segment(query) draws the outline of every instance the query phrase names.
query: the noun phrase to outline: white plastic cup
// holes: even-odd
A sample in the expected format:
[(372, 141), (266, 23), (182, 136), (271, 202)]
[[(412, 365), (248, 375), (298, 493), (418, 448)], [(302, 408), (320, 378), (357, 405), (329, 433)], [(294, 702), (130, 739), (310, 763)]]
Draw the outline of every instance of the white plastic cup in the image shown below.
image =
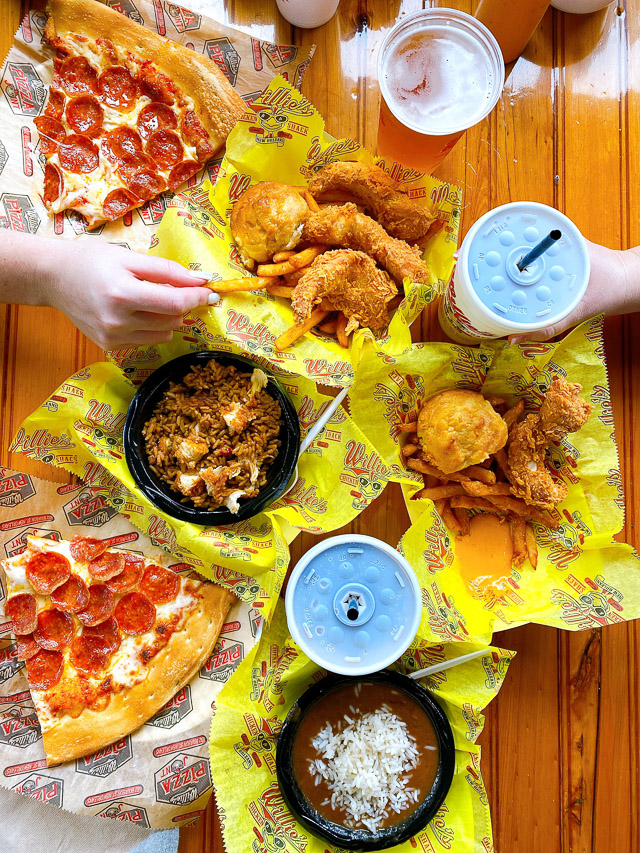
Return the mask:
[[(571, 313), (583, 298), (589, 280), (590, 262), (586, 242), (573, 222), (560, 212), (546, 205), (533, 202), (514, 202), (491, 210), (474, 223), (462, 243), (453, 277), (446, 289), (439, 308), (439, 320), (444, 333), (457, 342), (468, 343), (537, 331), (559, 322)], [(518, 260), (552, 231), (561, 230), (562, 238), (523, 272), (517, 269)]]
[(339, 0), (276, 0), (278, 10), (287, 21), (294, 26), (307, 29), (323, 25), (331, 19), (337, 10)]

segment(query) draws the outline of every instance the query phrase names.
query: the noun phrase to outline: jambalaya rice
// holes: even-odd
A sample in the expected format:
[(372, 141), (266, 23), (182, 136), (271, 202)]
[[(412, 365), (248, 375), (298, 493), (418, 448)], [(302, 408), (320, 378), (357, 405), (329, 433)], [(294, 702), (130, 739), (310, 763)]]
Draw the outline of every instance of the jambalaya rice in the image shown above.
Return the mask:
[(252, 374), (240, 372), (234, 366), (224, 366), (213, 359), (202, 365), (195, 365), (180, 383), (171, 383), (143, 429), (146, 451), (151, 470), (174, 491), (180, 494), (180, 501), (209, 511), (224, 505), (237, 514), (239, 499), (255, 497), (266, 483), (268, 470), (278, 453), (281, 412), (278, 402), (263, 390), (268, 378), (261, 370), (255, 369)]

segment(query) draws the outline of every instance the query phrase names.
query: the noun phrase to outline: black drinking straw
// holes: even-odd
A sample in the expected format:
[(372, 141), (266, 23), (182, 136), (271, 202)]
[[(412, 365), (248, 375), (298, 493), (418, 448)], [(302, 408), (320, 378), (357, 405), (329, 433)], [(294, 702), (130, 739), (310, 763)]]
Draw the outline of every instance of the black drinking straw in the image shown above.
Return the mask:
[(549, 234), (528, 252), (517, 265), (519, 271), (524, 273), (528, 266), (551, 247), (554, 243), (560, 239), (562, 235), (560, 230), (552, 230)]

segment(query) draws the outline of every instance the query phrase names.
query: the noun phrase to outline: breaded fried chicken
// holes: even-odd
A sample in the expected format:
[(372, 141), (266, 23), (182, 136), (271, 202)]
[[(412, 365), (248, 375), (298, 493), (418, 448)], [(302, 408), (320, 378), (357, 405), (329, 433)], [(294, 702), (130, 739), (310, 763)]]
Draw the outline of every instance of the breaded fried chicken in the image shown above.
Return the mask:
[(540, 426), (548, 439), (557, 442), (561, 441), (567, 434), (578, 431), (586, 422), (591, 412), (593, 407), (579, 396), (582, 386), (578, 383), (571, 383), (561, 378), (555, 378), (546, 394), (539, 411), (541, 422)]
[(409, 198), (406, 191), (383, 170), (376, 165), (349, 161), (338, 161), (330, 164), (316, 174), (309, 184), (309, 190), (317, 200), (335, 201), (335, 193), (346, 192), (360, 200), (368, 213), (382, 225), (390, 235), (396, 238), (412, 242), (418, 240), (426, 235), (434, 222), (434, 213), (428, 208)]
[(295, 187), (275, 182), (261, 182), (248, 188), (236, 203), (231, 213), (230, 224), (232, 234), (244, 263), (251, 260), (266, 264), (276, 252), (294, 249), (300, 240), (303, 224), (309, 213), (308, 205)]
[(345, 332), (350, 333), (360, 325), (375, 330), (383, 328), (389, 322), (387, 304), (397, 292), (396, 285), (386, 272), (377, 268), (373, 260), (363, 252), (346, 249), (340, 249), (318, 256), (298, 282), (292, 294), (292, 306), (296, 316), (296, 322), (301, 323), (310, 316), (314, 306), (326, 297), (336, 308), (344, 313), (348, 320)]
[(546, 393), (545, 398), (538, 412), (527, 416), (524, 421), (514, 424), (510, 436), (508, 450), (508, 460), (513, 494), (524, 499), (526, 503), (550, 510), (567, 496), (567, 486), (563, 483), (555, 483), (545, 464), (545, 454), (547, 445), (552, 442), (559, 442), (569, 434), (578, 430), (586, 423), (593, 407), (579, 396), (582, 386), (577, 383), (570, 383), (563, 379), (556, 378)]
[(354, 204), (348, 203), (341, 206), (330, 206), (310, 215), (303, 229), (303, 239), (318, 243), (347, 248), (363, 252), (369, 255), (381, 266), (385, 268), (396, 281), (401, 282), (405, 278), (418, 283), (430, 283), (430, 276), (428, 266), (422, 259), (418, 248), (409, 246), (406, 242), (390, 237), (382, 226), (369, 217), (359, 212)]

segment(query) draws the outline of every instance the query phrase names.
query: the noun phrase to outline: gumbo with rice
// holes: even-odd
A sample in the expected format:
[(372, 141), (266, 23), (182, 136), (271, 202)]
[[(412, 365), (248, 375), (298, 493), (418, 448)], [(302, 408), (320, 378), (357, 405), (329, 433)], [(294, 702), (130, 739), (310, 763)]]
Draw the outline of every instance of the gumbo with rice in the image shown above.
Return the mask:
[(379, 829), (401, 823), (430, 793), (438, 772), (439, 753), (437, 735), (429, 718), (419, 704), (404, 691), (376, 683), (359, 681), (336, 689), (319, 700), (309, 709), (300, 723), (293, 750), (293, 766), (298, 785), (309, 802), (322, 817), (334, 823), (352, 828), (367, 829), (374, 833)]
[(255, 497), (266, 483), (269, 469), (277, 455), (280, 444), (281, 411), (279, 403), (265, 389), (269, 377), (258, 368), (250, 374), (241, 372), (231, 365), (225, 366), (213, 359), (202, 365), (195, 365), (180, 383), (171, 383), (143, 429), (145, 448), (151, 470), (179, 496), (182, 503), (189, 503), (204, 510), (212, 510), (224, 506), (234, 513), (238, 512), (240, 499)]

